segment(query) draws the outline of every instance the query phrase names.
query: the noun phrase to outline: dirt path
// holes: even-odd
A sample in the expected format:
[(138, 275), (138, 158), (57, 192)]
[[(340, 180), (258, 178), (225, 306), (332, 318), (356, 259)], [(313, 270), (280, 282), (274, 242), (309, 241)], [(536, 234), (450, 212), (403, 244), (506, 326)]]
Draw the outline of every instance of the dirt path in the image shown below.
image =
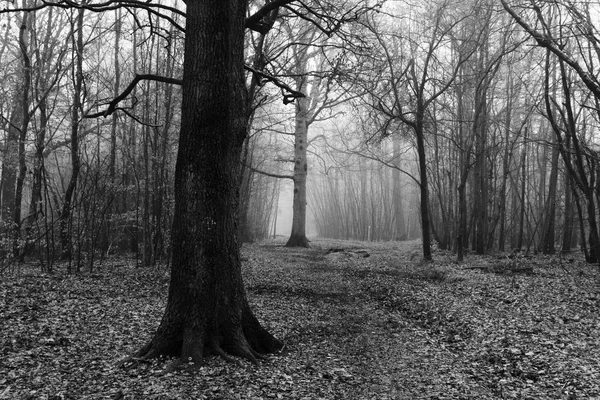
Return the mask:
[[(405, 244), (393, 250), (387, 249), (353, 247), (344, 242), (344, 251), (330, 252), (318, 243), (310, 250), (297, 250), (273, 247), (272, 256), (267, 256), (260, 262), (271, 262), (269, 269), (274, 272), (272, 284), (250, 285), (250, 293), (263, 295), (268, 292), (286, 294), (284, 299), (278, 296), (278, 306), (296, 318), (286, 340), (293, 350), (289, 357), (303, 357), (324, 375), (340, 383), (331, 388), (329, 395), (359, 399), (435, 399), (448, 398), (475, 399), (494, 398), (489, 389), (473, 380), (465, 373), (461, 360), (436, 338), (430, 336), (426, 330), (414, 324), (398, 312), (385, 307), (371, 295), (364, 279), (360, 279), (360, 271), (367, 271), (382, 257), (409, 257), (417, 250), (414, 243)], [(315, 389), (319, 387), (319, 380), (315, 379)], [(288, 277), (284, 282), (279, 279), (283, 276)]]

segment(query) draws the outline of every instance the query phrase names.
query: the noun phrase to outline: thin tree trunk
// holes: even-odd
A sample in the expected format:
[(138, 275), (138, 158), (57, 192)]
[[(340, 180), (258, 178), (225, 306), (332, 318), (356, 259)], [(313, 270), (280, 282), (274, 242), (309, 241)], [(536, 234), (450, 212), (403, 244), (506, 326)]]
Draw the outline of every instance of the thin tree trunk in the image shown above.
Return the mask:
[(420, 210), (421, 218), (422, 240), (423, 258), (426, 260), (432, 260), (431, 245), (431, 230), (430, 223), (429, 200), (429, 193), (427, 167), (426, 153), (424, 137), (424, 128), (422, 123), (423, 113), (423, 109), (417, 112), (419, 120), (415, 126), (415, 134), (417, 146), (417, 152), (419, 160), (419, 176), (420, 180), (419, 184), (420, 194)]
[(394, 240), (406, 240), (406, 236), (404, 216), (404, 210), (402, 202), (402, 187), (401, 176), (399, 168), (401, 168), (401, 159), (400, 138), (396, 135), (392, 136), (393, 148), (393, 163), (396, 168), (392, 169), (393, 215), (394, 221)]
[[(308, 137), (308, 100), (305, 98), (296, 99), (295, 133), (294, 156), (294, 175), (293, 216), (291, 234), (286, 244), (289, 247), (309, 247), (309, 242), (306, 236), (306, 185), (308, 169), (307, 153)], [(298, 84), (296, 90), (301, 92), (305, 89), (304, 76), (300, 78), (302, 82)]]
[(525, 218), (526, 196), (525, 190), (526, 188), (526, 163), (527, 159), (526, 155), (527, 151), (528, 132), (526, 127), (524, 131), (522, 150), (520, 163), (521, 173), (520, 190), (519, 201), (520, 199), (519, 215), (518, 238), (517, 240), (516, 249), (521, 250), (523, 246), (524, 238), (524, 222)]
[[(76, 27), (72, 32), (74, 47), (74, 68), (73, 75), (74, 89), (71, 116), (71, 162), (72, 170), (70, 179), (66, 191), (62, 211), (60, 217), (60, 227), (62, 256), (63, 260), (72, 258), (72, 245), (69, 226), (71, 218), (72, 204), (80, 169), (79, 142), (80, 112), (82, 108), (83, 70), (83, 20), (84, 12), (81, 8), (77, 13)], [(69, 263), (68, 269), (71, 273), (71, 264)]]
[(550, 179), (549, 183), (548, 194), (546, 201), (544, 216), (544, 229), (542, 233), (541, 249), (544, 254), (555, 254), (555, 247), (556, 211), (558, 175), (559, 152), (555, 137), (552, 141), (553, 145), (552, 151)]
[[(488, 231), (488, 191), (487, 168), (486, 156), (487, 156), (487, 105), (486, 94), (487, 90), (484, 88), (478, 88), (476, 93), (474, 123), (473, 128), (475, 131), (476, 145), (474, 177), (474, 206), (475, 228), (474, 246), (477, 254), (484, 254), (486, 249), (486, 242)], [(485, 86), (485, 83), (480, 84)]]
[(569, 172), (565, 171), (563, 180), (564, 182), (564, 194), (565, 198), (564, 205), (564, 220), (563, 229), (562, 252), (566, 253), (570, 252), (573, 246), (574, 220), (576, 214), (573, 212), (573, 196), (572, 192), (574, 189), (572, 181)]
[(498, 247), (500, 251), (505, 251), (506, 233), (506, 214), (507, 192), (507, 181), (510, 174), (510, 169), (514, 144), (510, 140), (510, 135), (512, 122), (513, 100), (513, 90), (512, 69), (509, 67), (507, 82), (507, 86), (506, 95), (507, 95), (506, 110), (504, 129), (504, 154), (502, 162), (502, 179), (499, 196), (499, 205), (498, 210), (500, 221), (498, 243)]
[[(121, 82), (120, 47), (122, 20), (121, 19), (121, 10), (120, 8), (115, 11), (115, 34), (114, 51), (113, 55), (114, 59), (114, 77), (113, 96), (116, 97), (119, 93)], [(109, 175), (110, 183), (112, 190), (117, 190), (117, 178), (116, 174), (117, 162), (117, 133), (118, 119), (117, 114), (113, 114), (111, 122), (110, 141)], [(111, 208), (109, 218), (105, 221), (101, 239), (101, 249), (103, 253), (107, 252), (110, 247), (110, 237), (113, 229), (112, 218), (120, 213), (120, 201), (115, 201)]]
[(30, 58), (28, 53), (29, 41), (28, 35), (29, 25), (29, 13), (24, 13), (20, 29), (19, 40), (20, 53), (22, 58), (23, 78), (20, 103), (22, 119), (20, 126), (18, 150), (18, 171), (15, 190), (13, 220), (14, 226), (13, 247), (16, 255), (18, 250), (18, 244), (21, 233), (21, 213), (22, 207), (23, 191), (27, 169), (26, 166), (26, 150), (25, 146), (30, 119), (29, 111), (32, 67)]

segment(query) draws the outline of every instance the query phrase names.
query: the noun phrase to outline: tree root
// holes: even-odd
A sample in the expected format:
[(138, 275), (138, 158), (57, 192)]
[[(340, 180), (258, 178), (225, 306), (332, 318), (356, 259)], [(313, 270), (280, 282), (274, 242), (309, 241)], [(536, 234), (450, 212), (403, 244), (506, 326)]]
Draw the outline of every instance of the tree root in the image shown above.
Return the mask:
[(305, 237), (307, 236), (292, 234), (288, 240), (285, 246), (286, 247), (299, 247), (310, 248), (310, 241)]
[[(196, 341), (179, 341), (179, 353), (177, 358), (167, 366), (163, 373), (168, 373), (183, 370), (195, 369), (202, 364), (202, 358), (211, 355), (215, 355), (230, 363), (240, 366), (242, 365), (238, 357), (256, 365), (260, 362), (268, 359), (263, 353), (278, 351), (283, 347), (283, 343), (274, 337), (268, 332), (258, 325), (259, 329), (252, 329), (247, 332), (234, 334), (227, 343), (217, 336), (213, 338), (200, 349), (195, 347), (202, 345)], [(119, 362), (118, 367), (126, 369), (132, 369), (143, 363), (149, 363), (151, 359), (163, 356), (173, 356), (173, 343), (158, 343), (151, 341), (133, 355)]]

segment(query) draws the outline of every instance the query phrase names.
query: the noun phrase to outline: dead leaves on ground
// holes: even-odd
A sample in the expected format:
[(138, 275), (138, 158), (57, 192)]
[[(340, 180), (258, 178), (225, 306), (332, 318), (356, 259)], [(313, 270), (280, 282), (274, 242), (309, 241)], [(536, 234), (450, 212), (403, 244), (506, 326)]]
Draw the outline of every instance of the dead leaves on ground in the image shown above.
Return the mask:
[(452, 255), (438, 251), (435, 263), (422, 263), (413, 255), (419, 251), (417, 243), (380, 243), (316, 241), (311, 249), (288, 249), (277, 241), (243, 247), (244, 271), (250, 302), (262, 322), (287, 344), (283, 352), (256, 367), (244, 362), (239, 366), (214, 357), (195, 370), (164, 374), (166, 360), (155, 360), (128, 370), (117, 368), (117, 363), (143, 345), (159, 322), (165, 304), (168, 279), (163, 271), (134, 269), (122, 261), (93, 275), (44, 275), (26, 267), (13, 275), (4, 275), (0, 288), (0, 399), (434, 399), (582, 399), (600, 397), (600, 276), (595, 268), (578, 261), (547, 258), (468, 257), (466, 264), (456, 264)]

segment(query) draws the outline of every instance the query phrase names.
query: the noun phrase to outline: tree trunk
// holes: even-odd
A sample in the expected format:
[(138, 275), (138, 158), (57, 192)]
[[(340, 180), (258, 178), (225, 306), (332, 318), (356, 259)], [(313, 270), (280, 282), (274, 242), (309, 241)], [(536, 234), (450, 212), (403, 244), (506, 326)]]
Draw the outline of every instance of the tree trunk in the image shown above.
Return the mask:
[(525, 218), (526, 196), (526, 177), (527, 179), (526, 171), (527, 153), (527, 149), (528, 131), (526, 126), (524, 131), (523, 142), (521, 152), (520, 167), (521, 171), (520, 175), (520, 194), (519, 198), (520, 202), (519, 213), (519, 221), (517, 237), (518, 237), (517, 242), (515, 247), (517, 250), (521, 250), (523, 246), (524, 238), (524, 222)]
[(426, 260), (432, 260), (431, 245), (430, 220), (429, 205), (429, 196), (426, 154), (424, 139), (424, 131), (422, 123), (416, 123), (415, 132), (419, 162), (419, 172), (420, 182), (419, 186), (420, 192), (420, 209), (421, 217), (422, 239), (423, 258)]
[[(142, 267), (148, 267), (152, 266), (152, 231), (150, 221), (150, 207), (152, 194), (150, 190), (151, 176), (150, 172), (151, 168), (150, 163), (150, 146), (151, 138), (150, 125), (145, 125), (143, 132), (142, 150), (143, 174), (143, 189), (141, 190), (143, 194), (142, 205)], [(144, 110), (145, 121), (149, 121), (151, 117), (150, 102), (150, 94), (151, 92), (150, 81), (146, 81), (146, 100)], [(153, 156), (153, 164), (156, 160)], [(153, 43), (150, 47), (153, 48)]]
[(475, 156), (474, 179), (474, 211), (475, 224), (474, 241), (473, 243), (475, 252), (480, 255), (484, 254), (486, 249), (486, 241), (488, 234), (488, 191), (487, 164), (486, 160), (487, 154), (487, 95), (487, 88), (476, 89), (475, 111), (473, 128), (475, 132)]
[[(309, 247), (309, 242), (305, 234), (306, 224), (306, 191), (307, 169), (308, 119), (307, 115), (308, 109), (308, 100), (305, 98), (296, 99), (295, 135), (294, 156), (294, 178), (293, 217), (291, 234), (286, 244), (287, 247)], [(297, 90), (302, 92), (305, 87), (304, 83), (298, 85)], [(299, 78), (304, 80), (304, 77)]]
[[(555, 139), (551, 140), (553, 144), (552, 153), (550, 179), (548, 193), (546, 201), (544, 216), (544, 225), (542, 234), (541, 249), (544, 254), (555, 254), (555, 250), (556, 207), (557, 196), (558, 174), (559, 150)], [(569, 210), (565, 210), (567, 215)]]
[[(71, 122), (71, 160), (72, 170), (70, 179), (65, 193), (65, 197), (60, 218), (60, 227), (62, 259), (70, 259), (72, 255), (72, 246), (69, 225), (71, 217), (72, 201), (74, 196), (80, 169), (79, 148), (79, 143), (80, 111), (82, 107), (83, 75), (83, 21), (84, 11), (80, 9), (77, 16), (76, 26), (73, 30), (72, 34), (77, 36), (73, 37), (74, 45), (74, 49), (75, 67), (73, 79), (74, 87)], [(71, 267), (69, 263), (69, 273)]]
[(0, 192), (1, 224), (2, 233), (9, 232), (12, 227), (12, 221), (15, 204), (15, 191), (17, 175), (19, 136), (19, 123), (22, 119), (22, 109), (21, 104), (17, 104), (12, 110), (4, 152), (2, 159), (1, 192)]
[(37, 132), (35, 142), (35, 152), (33, 164), (31, 198), (28, 215), (29, 221), (28, 226), (30, 227), (38, 217), (38, 216), (42, 211), (42, 185), (44, 165), (44, 154), (46, 131), (48, 123), (47, 104), (46, 98), (39, 101), (40, 119), (40, 125)]
[(513, 97), (514, 93), (513, 86), (512, 70), (509, 66), (509, 71), (507, 79), (506, 98), (506, 111), (504, 129), (504, 154), (502, 162), (502, 177), (499, 196), (499, 203), (498, 212), (500, 220), (498, 248), (501, 252), (505, 251), (506, 233), (506, 214), (507, 192), (507, 181), (511, 171), (510, 169), (514, 144), (510, 139), (511, 132), (513, 105)]
[(404, 209), (402, 203), (402, 186), (400, 170), (401, 166), (401, 159), (400, 138), (396, 135), (392, 136), (393, 148), (393, 156), (394, 158), (393, 163), (396, 168), (392, 169), (392, 186), (393, 200), (394, 235), (393, 239), (401, 241), (406, 240), (406, 234), (404, 216)]
[(564, 182), (564, 222), (563, 229), (562, 252), (567, 253), (571, 251), (573, 245), (574, 221), (576, 213), (574, 212), (573, 203), (573, 196), (572, 192), (574, 188), (572, 183), (572, 179), (569, 172), (565, 171), (563, 180)]
[[(113, 96), (118, 97), (121, 84), (120, 50), (121, 28), (122, 24), (121, 19), (121, 9), (115, 10), (115, 34), (114, 51), (113, 55), (114, 59), (113, 63), (115, 80), (113, 88)], [(117, 114), (113, 114), (111, 122), (110, 139), (109, 174), (110, 183), (112, 190), (117, 190), (117, 130), (118, 118)], [(108, 252), (110, 245), (110, 238), (113, 227), (112, 221), (120, 213), (119, 201), (116, 201), (111, 207), (111, 216), (104, 223), (101, 239), (100, 247), (103, 253)]]
[(137, 353), (138, 357), (148, 358), (160, 355), (178, 355), (182, 361), (198, 360), (208, 353), (231, 354), (254, 360), (259, 353), (272, 351), (280, 348), (282, 344), (261, 326), (250, 310), (242, 282), (240, 257), (237, 241), (237, 217), (239, 197), (239, 166), (244, 138), (246, 134), (246, 95), (243, 70), (244, 56), (244, 20), (247, 2), (238, 0), (227, 0), (219, 2), (188, 2), (186, 32), (182, 103), (182, 118), (175, 176), (175, 210), (172, 234), (173, 246), (170, 289), (165, 312), (159, 327), (152, 340)]
[(25, 145), (30, 120), (29, 107), (30, 103), (31, 69), (31, 60), (28, 53), (29, 41), (27, 30), (29, 30), (29, 13), (24, 13), (20, 29), (19, 42), (22, 60), (23, 76), (20, 104), (22, 116), (19, 127), (18, 162), (18, 172), (16, 182), (14, 201), (13, 219), (14, 227), (13, 246), (15, 254), (19, 251), (18, 246), (20, 236), (22, 203), (24, 186), (27, 169), (26, 166), (26, 150)]

